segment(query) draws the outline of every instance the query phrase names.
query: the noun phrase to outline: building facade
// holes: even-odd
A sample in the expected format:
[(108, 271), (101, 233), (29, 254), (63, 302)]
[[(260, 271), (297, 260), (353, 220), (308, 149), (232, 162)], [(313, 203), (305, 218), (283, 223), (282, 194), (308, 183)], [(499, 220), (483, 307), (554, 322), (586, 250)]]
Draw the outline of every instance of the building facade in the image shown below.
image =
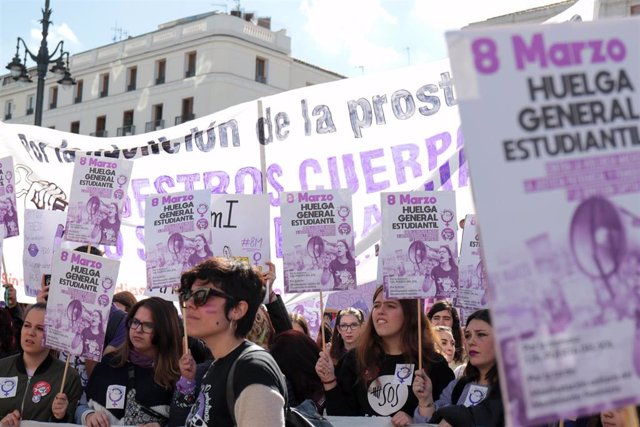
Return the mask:
[[(70, 70), (77, 83), (73, 86), (61, 86), (50, 73), (45, 86), (42, 125), (64, 131), (103, 137), (124, 136), (143, 133), (168, 127), (216, 112), (233, 105), (296, 88), (338, 80), (345, 77), (291, 57), (291, 41), (285, 30), (271, 31), (268, 19), (252, 20), (252, 14), (243, 15), (235, 14), (209, 13), (186, 18), (160, 25), (158, 30), (74, 55), (70, 59)], [(17, 83), (8, 74), (1, 76), (0, 105), (4, 106), (3, 121), (7, 123), (32, 124), (34, 119), (36, 85), (35, 67), (31, 72), (35, 83)]]

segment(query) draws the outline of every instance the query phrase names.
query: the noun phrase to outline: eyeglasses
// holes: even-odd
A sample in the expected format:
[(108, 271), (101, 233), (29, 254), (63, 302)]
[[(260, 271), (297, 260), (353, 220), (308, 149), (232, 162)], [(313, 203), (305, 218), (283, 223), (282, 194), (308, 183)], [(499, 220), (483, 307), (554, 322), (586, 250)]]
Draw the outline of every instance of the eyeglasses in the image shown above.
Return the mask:
[(143, 333), (152, 333), (154, 329), (155, 326), (153, 322), (142, 322), (135, 318), (135, 317), (133, 318), (129, 318), (127, 321), (127, 326), (129, 329), (133, 329), (135, 330), (139, 329)]
[(352, 323), (348, 324), (339, 324), (338, 327), (340, 331), (345, 332), (348, 330), (354, 330), (360, 327), (361, 325), (358, 323)]
[(203, 288), (196, 291), (192, 291), (191, 289), (180, 290), (179, 299), (182, 307), (185, 307), (188, 300), (193, 298), (193, 302), (196, 307), (203, 306), (207, 302), (210, 297), (217, 297), (234, 300), (234, 298), (224, 292), (214, 288)]

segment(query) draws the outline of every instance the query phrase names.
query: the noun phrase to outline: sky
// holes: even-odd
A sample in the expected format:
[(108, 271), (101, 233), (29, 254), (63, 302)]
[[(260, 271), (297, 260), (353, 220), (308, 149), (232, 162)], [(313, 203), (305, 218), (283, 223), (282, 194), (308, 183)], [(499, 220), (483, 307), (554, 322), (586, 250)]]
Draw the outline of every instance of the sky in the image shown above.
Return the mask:
[[(292, 42), (292, 57), (349, 77), (353, 77), (446, 58), (445, 31), (458, 29), (470, 23), (513, 12), (556, 2), (551, 0), (286, 0), (50, 0), (52, 26), (48, 38), (50, 52), (61, 39), (67, 52), (74, 54), (112, 43), (128, 36), (137, 36), (157, 29), (159, 24), (188, 16), (217, 10), (228, 12), (236, 8), (262, 16), (271, 16), (273, 31), (285, 29)], [(17, 37), (22, 37), (33, 53), (37, 53), (41, 37), (41, 13), (45, 0), (0, 0), (0, 59), (2, 67), (0, 74), (5, 74), (4, 66), (11, 61), (15, 53)]]

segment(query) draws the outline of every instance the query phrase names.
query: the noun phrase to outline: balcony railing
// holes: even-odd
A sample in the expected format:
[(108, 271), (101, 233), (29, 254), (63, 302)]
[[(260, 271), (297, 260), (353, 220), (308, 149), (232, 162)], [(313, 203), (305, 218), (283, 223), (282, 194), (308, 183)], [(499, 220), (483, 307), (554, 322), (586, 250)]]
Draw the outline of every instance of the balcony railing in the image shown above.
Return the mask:
[(117, 129), (117, 136), (127, 136), (134, 135), (135, 133), (135, 126), (133, 125), (126, 125)]
[(196, 72), (195, 69), (189, 69), (191, 70), (186, 70), (185, 74), (185, 78), (187, 78), (195, 76)]
[(12, 114), (10, 113), (6, 113), (4, 117), (5, 120), (10, 120), (12, 118)]
[(99, 97), (102, 98), (107, 97), (108, 95), (108, 90), (104, 90), (100, 92)]
[(51, 109), (55, 109), (57, 106), (57, 102), (52, 102), (49, 104), (49, 108)]
[(165, 83), (165, 77), (164, 75), (156, 78), (155, 83), (157, 85)]
[(256, 75), (255, 80), (257, 82), (261, 83), (266, 84), (267, 81), (266, 76), (262, 75)]
[(127, 85), (127, 91), (132, 91), (136, 90), (136, 83), (134, 82)]
[(195, 114), (191, 113), (189, 114), (177, 116), (175, 118), (175, 125), (180, 125), (178, 124), (184, 123), (188, 121), (196, 119), (195, 118)]
[(75, 104), (83, 102), (82, 101), (82, 95), (79, 95), (74, 98), (74, 102)]
[(149, 121), (151, 122), (146, 122), (145, 127), (145, 132), (151, 132), (157, 130), (164, 129), (164, 120), (162, 119), (157, 119), (159, 120)]
[(107, 130), (97, 130), (94, 132), (90, 133), (90, 136), (101, 137), (107, 137), (108, 133)]
[(32, 108), (27, 108), (26, 113), (26, 115), (30, 115), (34, 113), (34, 109)]

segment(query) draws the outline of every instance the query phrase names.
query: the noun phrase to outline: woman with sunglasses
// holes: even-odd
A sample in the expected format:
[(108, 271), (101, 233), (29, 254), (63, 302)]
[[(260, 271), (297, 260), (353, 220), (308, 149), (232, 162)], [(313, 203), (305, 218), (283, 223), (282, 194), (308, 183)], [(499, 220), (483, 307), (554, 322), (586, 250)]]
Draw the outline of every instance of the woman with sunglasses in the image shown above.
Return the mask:
[[(412, 423), (412, 416), (419, 402), (411, 387), (412, 378), (418, 366), (418, 330), (431, 331), (431, 327), (424, 316), (418, 325), (418, 310), (416, 300), (389, 300), (384, 298), (382, 285), (376, 289), (373, 299), (373, 308), (360, 337), (357, 348), (344, 356), (338, 376), (336, 376), (334, 366), (328, 352), (323, 350), (316, 366), (316, 371), (324, 386), (327, 403), (327, 414), (332, 415), (355, 416), (391, 416), (393, 426), (405, 426)], [(442, 391), (454, 376), (443, 356), (436, 352), (434, 333), (423, 333), (422, 342), (422, 364), (432, 383), (432, 397), (437, 399)]]
[(76, 422), (92, 427), (107, 427), (113, 424), (136, 425), (164, 425), (168, 422), (169, 410), (175, 385), (179, 375), (178, 362), (181, 350), (181, 337), (178, 314), (173, 304), (158, 297), (152, 297), (134, 304), (127, 317), (128, 336), (122, 345), (105, 357), (94, 369), (86, 389), (88, 405), (82, 405), (76, 412)]
[(338, 312), (331, 341), (330, 355), (335, 365), (349, 350), (356, 347), (361, 331), (364, 320), (364, 313), (360, 309), (349, 307)]
[[(192, 407), (184, 425), (194, 427), (208, 425), (225, 426), (284, 426), (284, 394), (286, 387), (281, 371), (270, 354), (245, 339), (251, 329), (258, 309), (265, 296), (265, 277), (258, 270), (243, 262), (214, 256), (183, 273), (181, 280), (180, 299), (185, 311), (189, 335), (202, 339), (210, 349), (215, 359), (202, 379), (200, 388), (196, 391), (196, 382), (181, 381), (176, 385), (185, 402), (192, 401)], [(195, 364), (184, 355), (179, 364), (183, 371), (195, 372)], [(232, 365), (234, 369), (233, 386), (228, 390), (227, 383)]]

